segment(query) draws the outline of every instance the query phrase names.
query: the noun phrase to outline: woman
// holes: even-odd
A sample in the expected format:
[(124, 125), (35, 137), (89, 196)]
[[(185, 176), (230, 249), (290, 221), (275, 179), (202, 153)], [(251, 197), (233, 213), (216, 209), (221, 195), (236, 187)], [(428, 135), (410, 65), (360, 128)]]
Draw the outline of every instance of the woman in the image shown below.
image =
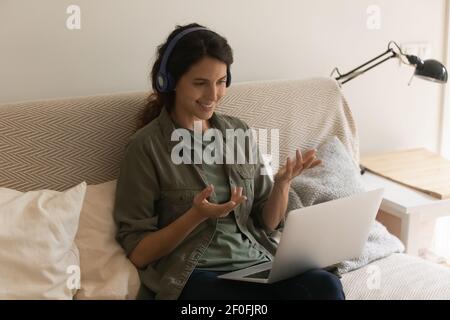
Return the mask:
[[(158, 49), (151, 75), (154, 92), (143, 115), (142, 126), (129, 142), (118, 180), (114, 216), (118, 228), (117, 239), (134, 265), (138, 268), (142, 285), (137, 298), (149, 297), (153, 294), (159, 299), (344, 299), (341, 282), (336, 276), (323, 270), (312, 270), (298, 276), (272, 284), (262, 284), (230, 281), (217, 278), (219, 274), (272, 260), (276, 247), (269, 235), (282, 226), (286, 211), (291, 180), (305, 169), (321, 164), (312, 149), (303, 156), (297, 150), (295, 160), (288, 159), (275, 176), (274, 182), (266, 175), (260, 174), (263, 167), (258, 155), (256, 163), (214, 163), (202, 161), (174, 161), (175, 150), (179, 141), (172, 141), (174, 131), (182, 129), (190, 133), (187, 141), (200, 146), (200, 155), (207, 146), (204, 139), (198, 140), (195, 129), (204, 137), (211, 130), (216, 130), (226, 136), (227, 130), (249, 130), (248, 126), (238, 118), (214, 113), (231, 80), (230, 66), (233, 61), (232, 50), (224, 37), (197, 24), (177, 27)], [(198, 149), (183, 150), (183, 159), (195, 160)]]

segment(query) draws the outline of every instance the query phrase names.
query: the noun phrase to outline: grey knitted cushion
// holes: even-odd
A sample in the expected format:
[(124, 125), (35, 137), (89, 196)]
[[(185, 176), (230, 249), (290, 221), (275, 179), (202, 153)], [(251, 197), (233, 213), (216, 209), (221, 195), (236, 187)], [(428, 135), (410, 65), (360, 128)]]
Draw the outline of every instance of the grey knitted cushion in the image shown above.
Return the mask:
[(345, 148), (337, 137), (333, 136), (327, 140), (317, 148), (317, 158), (321, 159), (323, 163), (319, 166), (304, 171), (292, 181), (292, 188), (299, 197), (297, 205), (305, 206), (309, 206), (323, 202), (348, 196), (364, 191), (365, 189), (358, 170)]

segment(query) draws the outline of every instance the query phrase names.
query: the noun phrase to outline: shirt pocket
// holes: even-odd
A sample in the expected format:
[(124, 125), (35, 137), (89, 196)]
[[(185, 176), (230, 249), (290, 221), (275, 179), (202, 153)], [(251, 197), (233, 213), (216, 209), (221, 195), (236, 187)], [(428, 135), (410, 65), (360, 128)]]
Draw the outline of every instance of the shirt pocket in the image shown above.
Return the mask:
[(254, 165), (248, 164), (237, 164), (235, 167), (240, 177), (245, 180), (246, 179), (254, 179), (255, 168)]
[(250, 210), (254, 200), (254, 182), (255, 166), (254, 166), (250, 164), (239, 164), (237, 165), (236, 166), (236, 172), (237, 172), (240, 179), (241, 180), (237, 183), (239, 187), (240, 186), (244, 187), (243, 193), (247, 198), (246, 205)]
[(162, 189), (161, 192), (160, 200), (158, 201), (157, 208), (159, 216), (159, 227), (161, 228), (167, 226), (191, 208), (193, 204), (193, 200), (196, 195), (202, 190), (199, 189)]

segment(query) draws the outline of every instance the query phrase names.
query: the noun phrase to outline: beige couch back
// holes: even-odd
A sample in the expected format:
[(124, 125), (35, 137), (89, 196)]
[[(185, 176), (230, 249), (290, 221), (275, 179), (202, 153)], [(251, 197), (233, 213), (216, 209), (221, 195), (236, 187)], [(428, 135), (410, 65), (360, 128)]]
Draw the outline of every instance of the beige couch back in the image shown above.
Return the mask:
[[(63, 190), (85, 180), (89, 185), (116, 179), (128, 137), (136, 131), (138, 113), (144, 108), (148, 93), (139, 92), (103, 96), (75, 98), (0, 105), (0, 187), (8, 187), (23, 191), (38, 189), (46, 189)], [(280, 162), (284, 161), (287, 155), (293, 154), (295, 148), (309, 149), (316, 146), (329, 136), (337, 135), (353, 156), (357, 165), (359, 158), (357, 134), (351, 112), (336, 82), (327, 78), (313, 78), (315, 79), (253, 82), (234, 84), (230, 87), (218, 111), (241, 118), (254, 128), (271, 129), (279, 129)]]

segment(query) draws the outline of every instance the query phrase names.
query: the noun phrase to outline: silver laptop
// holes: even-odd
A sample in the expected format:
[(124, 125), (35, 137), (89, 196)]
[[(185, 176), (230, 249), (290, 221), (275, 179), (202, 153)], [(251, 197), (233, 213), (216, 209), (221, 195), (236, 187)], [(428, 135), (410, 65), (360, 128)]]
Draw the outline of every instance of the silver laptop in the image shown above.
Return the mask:
[(276, 254), (273, 261), (256, 265), (243, 269), (220, 275), (219, 278), (242, 281), (265, 283), (272, 283), (292, 277), (314, 268), (325, 268), (346, 260), (360, 256), (369, 234), (370, 229), (374, 221), (382, 199), (383, 189), (376, 189), (347, 197), (295, 210), (289, 212)]

